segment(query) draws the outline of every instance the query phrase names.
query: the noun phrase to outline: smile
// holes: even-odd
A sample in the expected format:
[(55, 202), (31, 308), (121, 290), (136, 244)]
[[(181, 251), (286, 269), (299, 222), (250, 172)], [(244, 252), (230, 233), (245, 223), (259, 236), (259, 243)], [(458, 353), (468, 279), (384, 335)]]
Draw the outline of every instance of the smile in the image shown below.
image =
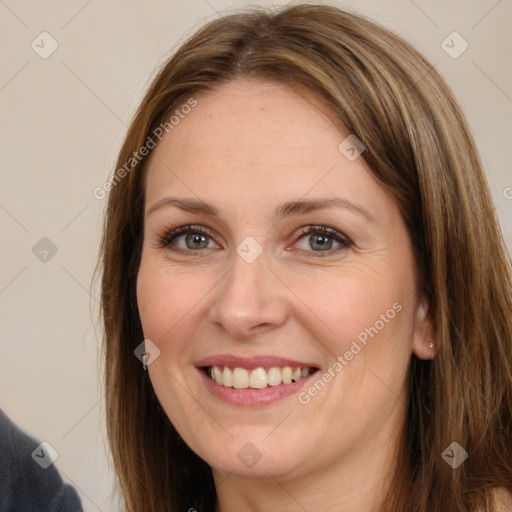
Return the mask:
[(207, 357), (195, 362), (196, 367), (203, 383), (210, 394), (226, 404), (246, 407), (265, 406), (299, 393), (305, 384), (320, 367), (317, 363), (296, 360), (270, 355), (261, 355), (248, 357), (229, 354), (220, 354)]
[(277, 386), (283, 384), (287, 385), (299, 381), (317, 370), (314, 368), (307, 368), (284, 366), (286, 367), (273, 366), (268, 368), (260, 367), (252, 369), (248, 369), (240, 367), (235, 367), (232, 369), (227, 366), (219, 366), (215, 365), (206, 368), (207, 375), (218, 385), (229, 388), (242, 389), (248, 388), (257, 389), (263, 389), (272, 386)]

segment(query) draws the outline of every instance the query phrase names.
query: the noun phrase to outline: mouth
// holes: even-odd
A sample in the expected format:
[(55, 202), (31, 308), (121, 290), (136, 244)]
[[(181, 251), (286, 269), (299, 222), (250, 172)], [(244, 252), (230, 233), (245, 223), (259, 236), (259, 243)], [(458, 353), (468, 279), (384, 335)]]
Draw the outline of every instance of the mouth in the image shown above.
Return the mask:
[(299, 392), (311, 376), (317, 372), (320, 367), (314, 364), (279, 357), (267, 356), (240, 357), (226, 354), (206, 358), (196, 362), (196, 367), (206, 388), (214, 397), (227, 404), (246, 407), (263, 406), (269, 405)]
[(237, 366), (233, 367), (218, 365), (201, 367), (201, 369), (209, 378), (218, 385), (226, 388), (243, 389), (250, 388), (260, 390), (267, 388), (295, 383), (318, 371), (318, 368), (314, 367), (271, 366), (267, 367), (260, 366), (252, 369)]

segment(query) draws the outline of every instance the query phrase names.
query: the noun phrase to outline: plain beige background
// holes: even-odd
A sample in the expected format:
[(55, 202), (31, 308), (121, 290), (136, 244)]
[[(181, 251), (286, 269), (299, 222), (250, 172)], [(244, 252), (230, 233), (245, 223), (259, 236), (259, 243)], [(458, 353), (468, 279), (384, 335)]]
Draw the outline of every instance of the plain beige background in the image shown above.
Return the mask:
[[(0, 71), (1, 157), (0, 223), (2, 230), (0, 278), (0, 303), (2, 334), (0, 344), (0, 407), (27, 432), (50, 443), (59, 453), (56, 465), (66, 480), (75, 483), (86, 511), (120, 511), (112, 496), (113, 476), (107, 458), (104, 437), (104, 398), (98, 366), (98, 330), (94, 324), (99, 290), (89, 291), (100, 238), (101, 218), (106, 201), (93, 198), (92, 189), (102, 185), (113, 170), (117, 154), (131, 118), (152, 76), (177, 44), (206, 21), (247, 5), (276, 5), (284, 3), (217, 0), (163, 1), (79, 0), (35, 2), (0, 0), (1, 67)], [(424, 0), (362, 1), (328, 2), (366, 14), (400, 34), (426, 55), (452, 87), (466, 114), (479, 146), (509, 251), (512, 247), (512, 128), (512, 84), (511, 49), (512, 2), (508, 0), (428, 1)], [(59, 46), (47, 59), (39, 55), (50, 50), (53, 43)], [(454, 59), (467, 43), (468, 49)]]

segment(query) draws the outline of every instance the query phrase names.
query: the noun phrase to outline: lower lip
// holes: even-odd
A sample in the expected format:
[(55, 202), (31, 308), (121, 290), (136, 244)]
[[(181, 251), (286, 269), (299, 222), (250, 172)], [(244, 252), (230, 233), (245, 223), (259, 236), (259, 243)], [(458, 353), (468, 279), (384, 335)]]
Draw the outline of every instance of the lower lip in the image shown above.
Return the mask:
[(249, 388), (237, 389), (220, 385), (210, 379), (202, 369), (198, 369), (207, 388), (211, 394), (222, 401), (231, 405), (244, 406), (253, 406), (268, 405), (294, 394), (298, 393), (304, 385), (316, 372), (293, 383), (267, 387), (262, 389), (255, 389)]

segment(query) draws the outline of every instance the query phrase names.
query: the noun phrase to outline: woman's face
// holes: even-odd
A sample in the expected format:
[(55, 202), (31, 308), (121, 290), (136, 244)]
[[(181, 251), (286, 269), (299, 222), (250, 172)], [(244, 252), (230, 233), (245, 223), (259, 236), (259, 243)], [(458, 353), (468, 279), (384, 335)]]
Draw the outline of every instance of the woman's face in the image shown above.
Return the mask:
[[(153, 387), (169, 419), (189, 446), (217, 471), (245, 477), (296, 477), (343, 465), (347, 460), (367, 461), (390, 445), (405, 417), (406, 374), (412, 351), (420, 357), (429, 357), (426, 347), (427, 322), (424, 307), (418, 299), (412, 244), (396, 204), (372, 176), (354, 144), (342, 134), (329, 121), (325, 110), (313, 98), (299, 95), (284, 85), (240, 78), (213, 91), (194, 96), (198, 104), (173, 127), (154, 150), (147, 170), (144, 242), (137, 284), (138, 305), (145, 338), (161, 351), (148, 368)], [(172, 235), (171, 230), (188, 226), (188, 230)]]

